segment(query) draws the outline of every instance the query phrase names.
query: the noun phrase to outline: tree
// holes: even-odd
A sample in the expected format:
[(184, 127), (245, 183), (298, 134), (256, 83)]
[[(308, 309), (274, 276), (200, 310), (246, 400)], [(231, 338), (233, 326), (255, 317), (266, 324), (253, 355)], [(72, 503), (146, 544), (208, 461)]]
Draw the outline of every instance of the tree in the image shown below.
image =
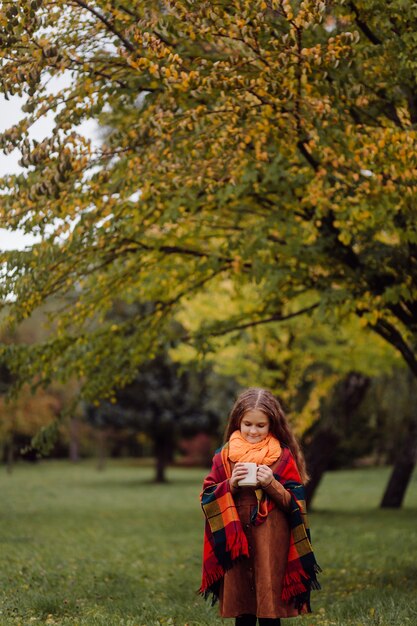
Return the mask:
[[(80, 416), (78, 402), (79, 384), (74, 380), (67, 380), (64, 385), (51, 384), (42, 389), (37, 388), (35, 392), (36, 384), (31, 387), (27, 384), (22, 387), (18, 396), (10, 400), (9, 393), (17, 381), (5, 362), (0, 367), (0, 443), (9, 468), (11, 468), (15, 457), (19, 452), (26, 459), (35, 459), (37, 450), (30, 445), (33, 438), (44, 439), (44, 433), (49, 433), (48, 439), (58, 438), (61, 448), (67, 444), (71, 460), (78, 460), (79, 436), (77, 420)], [(0, 341), (3, 345), (16, 346), (22, 345), (29, 346), (45, 340), (48, 335), (46, 322), (49, 312), (59, 307), (58, 301), (48, 301), (45, 306), (41, 307), (28, 319), (21, 323), (15, 332), (1, 335)], [(57, 417), (65, 413), (69, 419), (69, 424), (63, 421), (58, 429)]]
[[(355, 371), (367, 377), (374, 377), (384, 375), (388, 378), (401, 362), (400, 357), (393, 348), (382, 339), (363, 327), (356, 315), (344, 320), (343, 324), (332, 325), (322, 320), (316, 309), (308, 316), (296, 316), (279, 324), (251, 325), (225, 334), (220, 331), (209, 338), (210, 354), (206, 354), (206, 360), (211, 362), (217, 373), (235, 377), (241, 386), (259, 385), (274, 390), (289, 413), (294, 428), (300, 436), (322, 416), (321, 404), (327, 400), (335, 386)], [(193, 336), (207, 320), (220, 325), (235, 315), (245, 316), (247, 308), (259, 304), (256, 286), (245, 286), (235, 295), (228, 280), (221, 283), (217, 281), (215, 285), (186, 303), (177, 317), (188, 336)], [(186, 366), (193, 363), (199, 355), (195, 347), (182, 343), (169, 351), (174, 359)], [(298, 308), (303, 308), (303, 301), (299, 299)]]
[[(338, 323), (351, 313), (396, 348), (417, 377), (416, 342), (417, 303), (416, 290), (417, 239), (414, 200), (415, 191), (417, 100), (414, 45), (417, 9), (395, 0), (386, 6), (371, 0), (338, 3), (280, 0), (190, 3), (186, 0), (123, 3), (115, 0), (23, 1), (4, 4), (0, 17), (3, 62), (0, 75), (4, 96), (27, 95), (24, 119), (0, 137), (4, 152), (19, 148), (25, 173), (5, 178), (1, 212), (3, 226), (39, 233), (43, 241), (24, 252), (4, 253), (5, 275), (2, 296), (7, 300), (7, 321), (20, 321), (52, 294), (66, 295), (76, 286), (80, 297), (60, 315), (55, 336), (32, 351), (6, 347), (2, 356), (21, 379), (78, 376), (84, 379), (83, 395), (90, 400), (132, 380), (141, 361), (155, 355), (169, 333), (169, 322), (183, 302), (221, 277), (229, 280), (237, 291), (244, 284), (257, 285), (257, 304), (217, 324), (203, 323), (194, 340), (235, 328), (276, 322), (317, 310), (323, 318)], [(123, 324), (114, 325), (105, 319), (115, 293), (125, 302), (151, 302), (148, 311)], [(49, 112), (55, 112), (55, 130), (40, 144), (28, 139), (29, 126)], [(78, 124), (92, 117), (108, 130), (99, 148), (75, 131)], [(52, 94), (45, 87), (48, 77), (71, 76), (68, 84)], [(400, 475), (404, 494), (413, 463)], [(303, 293), (306, 304), (297, 308)]]
[[(364, 450), (363, 437), (369, 441), (370, 421), (387, 415), (387, 428), (392, 429), (394, 422), (398, 431), (408, 422), (409, 412), (393, 400), (404, 374), (400, 357), (388, 343), (362, 326), (354, 315), (336, 328), (318, 319), (317, 311), (313, 311), (309, 317), (295, 317), (279, 324), (251, 327), (211, 339), (214, 365), (217, 371), (235, 376), (241, 385), (247, 386), (255, 383), (273, 390), (283, 404), (293, 428), (302, 440), (310, 479), (306, 489), (306, 498), (310, 503), (325, 471), (333, 467), (344, 454), (352, 461), (369, 452), (369, 447)], [(181, 312), (180, 318), (190, 334), (199, 327), (204, 319), (221, 320), (244, 308), (246, 302), (255, 303), (257, 295), (254, 289), (246, 288), (240, 295), (240, 299), (230, 303), (230, 286), (224, 284), (193, 299)], [(357, 415), (372, 379), (381, 380), (380, 391), (382, 398), (373, 396), (362, 415)], [(174, 352), (175, 358), (186, 364), (196, 357), (195, 350), (181, 344)], [(405, 394), (402, 388), (403, 405), (407, 405), (412, 392)], [(379, 438), (392, 440), (392, 433), (379, 433)], [(383, 392), (388, 388), (396, 389), (395, 394)]]
[(233, 379), (217, 375), (208, 367), (196, 369), (195, 364), (184, 370), (165, 353), (148, 362), (143, 365), (132, 382), (116, 393), (116, 403), (102, 402), (95, 407), (91, 404), (86, 412), (90, 423), (103, 427), (124, 428), (129, 427), (138, 432), (146, 433), (152, 440), (156, 462), (155, 482), (166, 482), (165, 469), (173, 459), (179, 434), (195, 434), (203, 431), (212, 434), (217, 434), (220, 418), (230, 406), (238, 386)]
[(28, 448), (31, 440), (41, 428), (46, 426), (54, 421), (61, 407), (56, 396), (47, 391), (39, 390), (37, 394), (33, 395), (28, 388), (24, 386), (16, 402), (6, 403), (4, 397), (0, 396), (0, 444), (3, 458), (7, 464), (8, 471), (11, 472), (17, 452)]
[[(392, 498), (396, 499), (396, 504), (400, 507), (403, 495), (403, 486), (401, 480), (398, 476), (398, 470), (412, 471), (415, 447), (408, 445), (417, 442), (415, 429), (414, 400), (417, 390), (417, 382), (410, 372), (401, 368), (396, 368), (390, 376), (384, 375), (375, 377), (372, 381), (365, 399), (353, 421), (371, 424), (371, 437), (374, 454), (383, 461), (393, 462), (397, 460), (395, 469), (392, 473), (384, 494), (381, 499), (381, 506), (385, 507), (387, 499), (387, 506), (392, 506)], [(367, 438), (369, 442), (370, 437), (368, 432)]]
[(357, 372), (349, 372), (343, 379), (336, 384), (327, 402), (322, 403), (322, 413), (320, 421), (305, 433), (304, 441), (307, 442), (307, 449), (306, 460), (310, 478), (306, 488), (306, 503), (310, 504), (325, 472), (329, 467), (335, 456), (342, 437), (349, 431), (349, 424), (352, 420), (352, 414), (362, 402), (370, 383), (369, 377)]

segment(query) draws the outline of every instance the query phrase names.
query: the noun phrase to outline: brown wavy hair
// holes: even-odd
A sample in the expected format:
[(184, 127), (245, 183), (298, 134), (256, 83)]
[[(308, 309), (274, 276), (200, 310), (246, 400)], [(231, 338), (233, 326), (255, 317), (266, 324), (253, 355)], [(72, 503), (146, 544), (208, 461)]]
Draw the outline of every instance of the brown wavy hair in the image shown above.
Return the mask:
[(309, 478), (306, 468), (304, 457), (299, 444), (289, 425), (284, 412), (279, 402), (271, 392), (262, 388), (252, 387), (242, 392), (236, 400), (231, 410), (225, 432), (224, 441), (228, 441), (233, 432), (240, 429), (241, 422), (246, 412), (255, 409), (261, 410), (269, 418), (269, 432), (275, 436), (278, 440), (288, 446), (295, 459), (303, 483), (308, 482)]

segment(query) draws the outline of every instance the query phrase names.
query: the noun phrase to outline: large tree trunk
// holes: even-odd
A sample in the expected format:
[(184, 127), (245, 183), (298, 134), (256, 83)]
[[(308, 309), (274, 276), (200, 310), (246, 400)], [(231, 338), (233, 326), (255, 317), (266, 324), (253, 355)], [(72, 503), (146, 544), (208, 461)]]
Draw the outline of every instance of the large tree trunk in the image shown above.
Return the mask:
[(306, 459), (307, 469), (310, 475), (310, 480), (306, 487), (306, 504), (310, 504), (326, 470), (330, 465), (337, 450), (337, 446), (348, 426), (350, 416), (363, 400), (370, 382), (370, 378), (355, 372), (351, 372), (336, 386), (328, 406), (323, 409), (323, 416), (321, 421), (313, 431), (312, 436), (306, 447)]
[(13, 470), (15, 457), (14, 444), (14, 439), (13, 434), (8, 441), (7, 444), (6, 460), (7, 468), (7, 473), (11, 474)]
[(308, 447), (306, 454), (306, 461), (307, 467), (310, 477), (305, 489), (306, 503), (309, 506), (325, 472), (331, 463), (333, 456), (339, 442), (340, 438), (338, 433), (330, 428), (321, 428), (316, 433)]
[(400, 508), (402, 503), (417, 460), (417, 422), (410, 422), (401, 448), (399, 452), (384, 494), (380, 504), (381, 508)]
[(106, 448), (107, 432), (102, 429), (98, 429), (97, 432), (97, 470), (101, 471), (105, 469), (106, 459)]
[(155, 470), (156, 468), (155, 482), (160, 483), (166, 482), (166, 468), (168, 464), (172, 459), (172, 436), (167, 436), (165, 433), (155, 436), (154, 443), (154, 452), (156, 461)]
[(74, 417), (70, 418), (69, 432), (70, 436), (69, 447), (69, 457), (72, 462), (79, 462), (79, 421)]

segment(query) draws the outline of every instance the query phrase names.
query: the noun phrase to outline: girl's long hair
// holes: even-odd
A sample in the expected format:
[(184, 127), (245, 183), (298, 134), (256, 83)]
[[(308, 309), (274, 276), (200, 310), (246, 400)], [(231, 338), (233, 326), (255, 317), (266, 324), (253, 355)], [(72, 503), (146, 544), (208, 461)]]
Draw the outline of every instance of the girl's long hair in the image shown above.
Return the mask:
[(234, 431), (239, 430), (241, 422), (245, 413), (250, 410), (255, 409), (261, 410), (269, 419), (269, 432), (275, 436), (279, 441), (287, 445), (294, 457), (303, 483), (305, 484), (309, 479), (303, 454), (297, 440), (290, 427), (283, 410), (280, 404), (273, 394), (267, 390), (261, 388), (251, 387), (241, 393), (238, 397), (230, 413), (228, 422), (226, 427), (224, 439), (226, 443)]

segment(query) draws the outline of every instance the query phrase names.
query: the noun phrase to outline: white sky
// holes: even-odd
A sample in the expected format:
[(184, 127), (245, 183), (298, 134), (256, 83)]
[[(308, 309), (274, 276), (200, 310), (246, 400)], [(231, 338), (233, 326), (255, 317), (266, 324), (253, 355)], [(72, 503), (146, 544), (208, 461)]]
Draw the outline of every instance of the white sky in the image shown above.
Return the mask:
[[(1, 93), (0, 95), (0, 132), (2, 132), (20, 120), (25, 115), (20, 109), (25, 100), (14, 95), (7, 101)], [(0, 250), (22, 249), (33, 244), (39, 238), (16, 231), (10, 232), (1, 227), (0, 223)], [(16, 149), (11, 154), (5, 155), (0, 149), (0, 177), (6, 174), (16, 173), (23, 170), (18, 164), (20, 155)], [(49, 134), (53, 124), (53, 113), (38, 121), (32, 128), (30, 134), (31, 138), (36, 139), (40, 141)], [(91, 120), (84, 123), (77, 128), (78, 132), (82, 132), (87, 137), (93, 140), (97, 138), (97, 125)], [(55, 85), (62, 88), (66, 81), (61, 78), (60, 83)]]

